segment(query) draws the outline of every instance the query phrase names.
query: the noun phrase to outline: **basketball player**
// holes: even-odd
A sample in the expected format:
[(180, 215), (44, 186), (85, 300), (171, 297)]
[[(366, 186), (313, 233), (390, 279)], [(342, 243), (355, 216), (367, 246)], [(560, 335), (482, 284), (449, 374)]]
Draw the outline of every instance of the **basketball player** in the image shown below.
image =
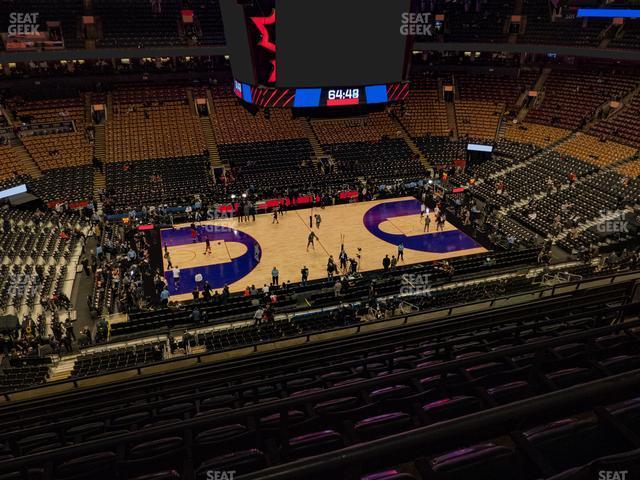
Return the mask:
[(190, 227), (191, 229), (191, 233), (192, 243), (196, 243), (198, 234), (196, 227), (194, 223), (192, 223)]
[(320, 228), (321, 221), (321, 217), (320, 214), (316, 214), (315, 216), (316, 224), (316, 228)]
[(429, 232), (430, 221), (430, 217), (427, 213), (424, 218), (424, 227), (423, 232)]
[(343, 247), (339, 255), (340, 270), (341, 269), (344, 273), (347, 269), (347, 266), (348, 256)]
[(273, 217), (272, 224), (274, 223), (278, 223), (279, 225), (278, 217), (278, 213), (277, 209), (274, 209), (273, 212)]
[(212, 248), (211, 250), (210, 240), (208, 236), (207, 236), (205, 240), (205, 251), (204, 253), (206, 256), (207, 252), (208, 254), (212, 254)]
[(170, 270), (171, 270), (173, 266), (169, 252), (166, 248), (166, 245), (165, 248), (165, 252), (164, 257), (167, 263), (167, 269)]
[(315, 251), (315, 248), (314, 239), (319, 239), (316, 234), (313, 231), (309, 233), (307, 246), (306, 249), (308, 253), (309, 246), (312, 246)]
[(404, 262), (404, 247), (403, 243), (400, 243), (397, 248), (397, 260), (399, 261), (402, 259)]

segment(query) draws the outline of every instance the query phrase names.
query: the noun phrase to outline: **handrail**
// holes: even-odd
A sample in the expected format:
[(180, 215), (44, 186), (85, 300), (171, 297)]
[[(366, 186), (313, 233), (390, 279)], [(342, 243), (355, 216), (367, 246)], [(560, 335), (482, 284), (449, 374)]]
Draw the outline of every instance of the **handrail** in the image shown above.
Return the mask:
[[(67, 446), (47, 451), (35, 453), (0, 462), (0, 473), (10, 472), (35, 464), (41, 465), (61, 457), (82, 456), (98, 449), (103, 450), (134, 442), (150, 440), (218, 422), (232, 422), (250, 415), (258, 415), (272, 413), (276, 408), (285, 415), (292, 407), (308, 402), (311, 398), (316, 403), (332, 398), (338, 393), (345, 396), (360, 390), (374, 388), (384, 383), (392, 384), (401, 383), (418, 376), (422, 376), (465, 368), (479, 361), (474, 356), (391, 374), (387, 376), (364, 380), (346, 385), (328, 388), (320, 392), (247, 406), (241, 407), (231, 411), (188, 419), (177, 425), (167, 425), (115, 435), (112, 437), (89, 441), (81, 444)], [(483, 359), (488, 362), (509, 356), (516, 356), (533, 350), (544, 349), (581, 340), (585, 338), (604, 335), (620, 330), (640, 327), (640, 319), (623, 324), (611, 325), (569, 335), (508, 348), (483, 355)], [(640, 384), (640, 369), (601, 379), (608, 385), (612, 382), (605, 382), (612, 378), (618, 379), (622, 377), (632, 384)], [(532, 404), (538, 399), (529, 399), (517, 404)], [(564, 397), (566, 389), (553, 393)], [(484, 409), (483, 416), (494, 411), (494, 409)], [(634, 304), (632, 308), (637, 308), (640, 304)], [(582, 402), (584, 398), (578, 397)]]
[[(34, 397), (41, 397), (47, 395), (46, 391), (56, 393), (57, 388), (66, 391), (83, 388), (79, 383), (89, 383), (88, 380), (120, 374), (130, 373), (129, 380), (134, 376), (149, 375), (142, 371), (151, 366), (155, 366), (175, 364), (189, 360), (192, 365), (206, 363), (206, 357), (223, 354), (232, 351), (253, 348), (252, 353), (258, 352), (263, 345), (304, 338), (306, 343), (310, 342), (312, 337), (319, 334), (329, 334), (341, 331), (355, 330), (354, 334), (361, 334), (363, 329), (375, 330), (372, 325), (383, 326), (387, 321), (390, 327), (409, 324), (410, 320), (420, 315), (425, 315), (438, 318), (439, 312), (446, 312), (440, 319), (455, 315), (454, 311), (462, 307), (473, 310), (473, 306), (488, 304), (487, 310), (494, 308), (513, 308), (515, 305), (495, 307), (496, 303), (519, 297), (530, 297), (537, 294), (539, 299), (556, 296), (557, 290), (561, 289), (569, 291), (569, 287), (576, 286), (572, 291), (580, 291), (580, 285), (594, 283), (610, 277), (608, 284), (615, 284), (618, 277), (624, 277), (620, 283), (634, 279), (640, 279), (640, 271), (636, 271), (598, 277), (592, 277), (575, 282), (571, 282), (519, 293), (469, 303), (454, 305), (432, 310), (414, 312), (401, 316), (388, 319), (384, 319), (318, 332), (310, 332), (302, 335), (261, 342), (232, 349), (223, 350), (215, 352), (206, 352), (142, 365), (129, 369), (114, 370), (104, 374), (57, 381), (18, 391), (2, 393), (2, 396), (6, 402), (18, 401), (25, 398), (25, 393), (41, 391), (43, 395), (34, 395)], [(65, 389), (60, 385), (70, 385), (70, 388)], [(544, 294), (550, 292), (548, 296)]]

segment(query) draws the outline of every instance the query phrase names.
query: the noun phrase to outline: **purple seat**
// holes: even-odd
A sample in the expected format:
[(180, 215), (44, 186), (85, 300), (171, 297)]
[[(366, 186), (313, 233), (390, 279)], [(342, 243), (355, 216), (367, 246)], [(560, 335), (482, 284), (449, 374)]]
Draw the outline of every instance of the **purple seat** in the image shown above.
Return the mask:
[(104, 422), (92, 422), (90, 423), (82, 424), (69, 428), (65, 433), (65, 435), (74, 438), (79, 438), (84, 439), (85, 437), (103, 432), (105, 427)]
[(462, 448), (433, 457), (424, 462), (419, 462), (424, 477), (441, 480), (445, 480), (457, 478), (518, 478), (516, 456), (510, 448), (489, 443)]
[(357, 407), (361, 401), (356, 397), (340, 397), (342, 398), (333, 399), (319, 403), (314, 406), (314, 410), (320, 415), (325, 414), (338, 412), (351, 409)]
[(194, 405), (190, 402), (183, 402), (163, 407), (157, 411), (156, 417), (168, 417), (181, 418), (195, 409)]
[(167, 470), (161, 471), (155, 473), (147, 474), (133, 478), (132, 480), (180, 480), (181, 478), (180, 474), (174, 470)]
[(209, 480), (207, 473), (213, 470), (224, 471), (234, 470), (237, 476), (253, 472), (265, 468), (267, 465), (266, 457), (260, 450), (254, 449), (250, 449), (235, 452), (215, 457), (207, 460), (197, 469), (196, 476), (196, 480)]
[(476, 365), (466, 368), (466, 371), (470, 376), (475, 378), (483, 376), (501, 372), (506, 369), (506, 364), (499, 362), (490, 362)]
[(394, 469), (383, 471), (369, 474), (362, 477), (361, 476), (361, 480), (415, 480), (415, 477), (407, 473), (401, 472)]
[[(259, 418), (259, 426), (270, 428), (277, 427), (285, 420), (279, 412)], [(294, 424), (299, 423), (306, 419), (306, 416), (303, 411), (295, 410), (288, 411), (287, 420), (289, 424)]]
[(354, 429), (363, 440), (369, 440), (411, 429), (412, 425), (411, 417), (406, 413), (402, 412), (393, 412), (366, 418), (356, 423)]
[(317, 388), (313, 388), (297, 391), (290, 394), (290, 397), (299, 397), (301, 396), (313, 394), (321, 392), (325, 389), (318, 387)]
[(59, 465), (55, 471), (55, 478), (62, 480), (78, 480), (91, 479), (100, 480), (114, 477), (116, 473), (116, 455), (112, 452), (99, 452), (69, 460)]
[(131, 459), (139, 459), (143, 458), (147, 459), (152, 458), (168, 453), (173, 453), (183, 446), (183, 438), (176, 436), (171, 437), (166, 437), (146, 442), (136, 445), (130, 449), (128, 457)]
[(370, 393), (371, 401), (382, 401), (390, 399), (396, 399), (406, 397), (413, 393), (412, 389), (406, 385), (394, 385), (375, 390)]
[(146, 423), (147, 421), (151, 419), (151, 414), (148, 412), (138, 412), (134, 413), (115, 418), (111, 422), (109, 429), (120, 429), (122, 428), (131, 429)]
[(536, 427), (524, 432), (524, 436), (532, 445), (558, 472), (583, 465), (597, 458), (604, 456), (622, 452), (628, 448), (627, 444), (616, 435), (611, 433), (608, 429), (602, 428), (592, 419), (579, 420), (574, 418), (567, 418)]
[(476, 397), (462, 396), (453, 396), (455, 397), (445, 398), (431, 402), (423, 406), (422, 410), (432, 422), (436, 422), (462, 416), (479, 410), (482, 405), (481, 401)]
[(233, 394), (227, 394), (223, 395), (214, 396), (206, 398), (200, 402), (200, 410), (210, 410), (216, 408), (233, 406), (232, 405), (236, 398)]
[(341, 448), (345, 445), (342, 436), (338, 433), (332, 430), (321, 431), (310, 433), (289, 439), (289, 454), (291, 458), (299, 458), (316, 455)]
[(585, 344), (581, 343), (569, 343), (552, 348), (554, 352), (562, 357), (567, 357), (581, 353), (585, 351)]
[(195, 436), (195, 443), (198, 445), (208, 445), (221, 443), (232, 442), (239, 438), (244, 438), (248, 435), (249, 431), (246, 426), (239, 424), (231, 424), (202, 431)]
[(600, 361), (600, 364), (612, 373), (619, 373), (640, 368), (640, 355), (618, 355)]
[(46, 432), (48, 433), (37, 434), (22, 438), (17, 441), (18, 451), (20, 455), (22, 455), (37, 451), (42, 451), (42, 449), (54, 449), (62, 446), (57, 434), (53, 432)]
[(320, 378), (324, 381), (329, 381), (333, 382), (343, 380), (353, 375), (352, 371), (346, 370), (339, 371), (335, 371), (326, 373), (321, 375)]
[(640, 397), (636, 397), (607, 407), (610, 413), (621, 421), (625, 426), (633, 431), (638, 435), (640, 435)]
[(505, 404), (525, 398), (529, 388), (529, 384), (525, 381), (516, 381), (501, 385), (500, 385), (487, 389), (487, 393), (499, 404)]
[(579, 367), (573, 367), (559, 370), (546, 375), (546, 378), (552, 382), (557, 388), (565, 388), (582, 383), (584, 383), (594, 378), (594, 372), (590, 369)]

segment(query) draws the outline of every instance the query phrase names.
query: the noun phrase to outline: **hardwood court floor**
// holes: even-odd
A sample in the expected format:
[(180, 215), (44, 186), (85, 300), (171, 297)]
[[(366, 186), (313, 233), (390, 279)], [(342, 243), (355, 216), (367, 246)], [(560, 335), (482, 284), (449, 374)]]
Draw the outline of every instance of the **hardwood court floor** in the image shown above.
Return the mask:
[[(351, 258), (356, 256), (357, 248), (361, 248), (360, 270), (364, 271), (380, 269), (385, 255), (396, 255), (399, 237), (405, 246), (404, 259), (399, 265), (425, 262), (485, 252), (484, 248), (447, 222), (444, 232), (435, 232), (435, 220), (431, 213), (430, 233), (423, 233), (424, 224), (418, 213), (405, 213), (419, 211), (419, 203), (411, 197), (395, 199), (339, 205), (330, 207), (288, 211), (280, 217), (275, 225), (271, 214), (258, 215), (255, 222), (240, 222), (235, 218), (202, 222), (203, 231), (208, 231), (207, 224), (225, 227), (231, 230), (225, 238), (211, 236), (212, 254), (205, 255), (204, 240), (194, 243), (187, 235), (189, 224), (176, 225), (176, 229), (162, 230), (163, 249), (166, 243), (173, 264), (181, 268), (180, 290), (173, 289), (170, 272), (166, 272), (173, 300), (190, 299), (194, 284), (193, 276), (199, 271), (215, 288), (215, 281), (219, 284), (228, 283), (231, 291), (239, 291), (252, 284), (259, 288), (271, 282), (271, 272), (274, 266), (280, 271), (280, 282), (300, 282), (300, 271), (304, 264), (309, 268), (309, 280), (325, 277), (328, 257), (332, 254), (337, 264), (343, 237), (345, 250)], [(260, 262), (243, 276), (242, 268), (233, 274), (234, 261), (240, 263), (240, 257), (253, 259), (253, 252), (248, 252), (254, 240), (259, 244), (262, 254)], [(309, 227), (309, 215), (321, 214), (321, 228)], [(316, 234), (315, 249), (306, 250), (308, 234), (312, 229)], [(249, 242), (233, 241), (236, 231), (253, 240)], [(223, 271), (230, 277), (221, 282), (217, 276)], [(182, 236), (182, 243), (171, 241), (172, 236)], [(396, 206), (402, 206), (401, 215), (397, 214)]]

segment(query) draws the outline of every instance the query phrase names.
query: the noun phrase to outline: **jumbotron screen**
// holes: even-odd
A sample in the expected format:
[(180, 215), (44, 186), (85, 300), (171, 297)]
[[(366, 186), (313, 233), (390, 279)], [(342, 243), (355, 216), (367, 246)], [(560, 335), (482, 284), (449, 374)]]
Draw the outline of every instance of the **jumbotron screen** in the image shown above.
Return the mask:
[(320, 1), (276, 0), (277, 74), (276, 87), (336, 87), (383, 84), (401, 81), (404, 74), (408, 37), (401, 34), (402, 14), (408, 12), (410, 7), (410, 0), (324, 0)]
[(225, 23), (232, 27), (228, 36), (236, 95), (246, 101), (261, 106), (329, 106), (380, 103), (402, 99), (407, 94), (406, 76), (410, 56), (412, 37), (403, 34), (403, 20), (411, 6), (410, 0), (324, 0), (320, 2), (302, 2), (298, 0), (255, 0), (251, 3), (234, 0), (222, 0), (222, 7)]

